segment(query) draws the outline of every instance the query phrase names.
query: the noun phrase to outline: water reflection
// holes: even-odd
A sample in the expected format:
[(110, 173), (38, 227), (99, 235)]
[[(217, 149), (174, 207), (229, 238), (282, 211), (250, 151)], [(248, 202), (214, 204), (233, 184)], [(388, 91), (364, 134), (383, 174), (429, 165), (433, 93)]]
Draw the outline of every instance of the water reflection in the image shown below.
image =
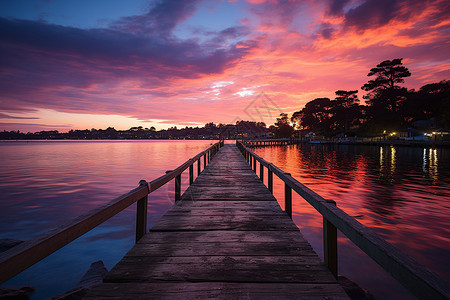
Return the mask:
[(423, 149), (423, 162), (422, 169), (425, 177), (430, 179), (430, 180), (434, 182), (438, 180), (438, 162), (437, 149), (433, 149), (432, 148), (428, 149)]
[[(445, 278), (450, 279), (450, 229), (448, 215), (450, 215), (450, 149), (425, 149), (409, 147), (344, 146), (317, 144), (297, 146), (256, 148), (255, 152), (267, 160), (277, 165), (326, 199), (334, 199), (339, 207), (365, 225), (371, 227), (384, 238), (431, 269)], [(322, 250), (322, 217), (302, 199), (294, 197), (293, 212), (296, 223), (319, 254)], [(357, 268), (342, 265), (341, 272), (353, 278), (361, 278), (363, 286), (372, 290), (380, 297), (393, 297), (393, 294), (386, 296), (380, 287), (384, 286), (381, 282), (390, 286), (390, 276), (380, 274), (381, 279), (375, 279)], [(275, 183), (275, 195), (282, 203), (284, 185)], [(355, 260), (356, 251), (344, 252), (342, 259), (350, 261)], [(339, 249), (353, 249), (341, 244)], [(349, 241), (339, 240), (345, 244)]]
[(391, 146), (390, 147), (382, 146), (380, 147), (379, 170), (379, 175), (381, 179), (385, 179), (387, 182), (392, 183), (395, 181), (396, 161), (396, 151), (395, 147)]

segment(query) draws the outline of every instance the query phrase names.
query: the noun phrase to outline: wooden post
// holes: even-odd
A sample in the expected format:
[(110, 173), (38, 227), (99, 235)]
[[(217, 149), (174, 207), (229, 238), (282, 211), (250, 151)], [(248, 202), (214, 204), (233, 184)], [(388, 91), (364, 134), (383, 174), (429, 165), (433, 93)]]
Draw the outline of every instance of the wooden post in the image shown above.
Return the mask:
[[(147, 226), (147, 214), (148, 200), (148, 196), (146, 196), (137, 201), (136, 220), (136, 233), (135, 242), (137, 242), (146, 234)], [(141, 180), (139, 183), (140, 186), (146, 185), (148, 190), (148, 184), (145, 180)]]
[(206, 154), (205, 152), (204, 157), (204, 168), (206, 168), (207, 163)]
[(180, 174), (175, 177), (175, 201), (179, 201), (181, 198), (181, 174)]
[(256, 174), (256, 157), (253, 157), (253, 170)]
[[(324, 256), (325, 264), (334, 276), (336, 279), (338, 274), (337, 239), (337, 228), (324, 217), (323, 220), (323, 238)], [(335, 201), (326, 199), (326, 201), (331, 204), (336, 205)]]
[[(285, 184), (285, 211), (292, 220), (292, 190), (286, 182)], [(292, 175), (289, 173), (285, 173), (285, 175)]]
[(198, 166), (197, 165), (198, 177), (200, 175), (201, 171), (201, 159), (199, 158), (197, 162)]
[(269, 163), (268, 172), (268, 187), (269, 191), (273, 194), (273, 173), (270, 169), (270, 165)]
[(260, 178), (263, 183), (264, 181), (264, 167), (262, 163), (260, 163)]
[(189, 184), (191, 185), (193, 183), (194, 179), (194, 175), (193, 164), (189, 166)]

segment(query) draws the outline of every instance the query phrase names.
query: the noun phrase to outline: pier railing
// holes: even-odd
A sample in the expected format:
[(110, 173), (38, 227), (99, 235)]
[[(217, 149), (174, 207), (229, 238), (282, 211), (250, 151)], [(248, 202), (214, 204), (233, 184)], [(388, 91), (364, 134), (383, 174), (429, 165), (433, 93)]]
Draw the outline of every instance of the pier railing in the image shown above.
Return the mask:
[(201, 162), (203, 157), (203, 170), (211, 159), (225, 143), (221, 141), (216, 143), (187, 161), (176, 169), (166, 172), (166, 174), (150, 182), (141, 179), (138, 187), (122, 195), (103, 206), (86, 213), (67, 223), (20, 244), (0, 254), (0, 283), (3, 283), (51, 254), (104, 222), (125, 209), (137, 201), (136, 222), (136, 242), (146, 233), (147, 221), (147, 211), (148, 195), (175, 178), (175, 201), (179, 201), (181, 194), (181, 174), (189, 167), (189, 184), (192, 184), (194, 177), (194, 164), (197, 163), (197, 174), (201, 174)]
[(273, 164), (268, 162), (244, 146), (241, 142), (237, 141), (236, 144), (255, 173), (257, 173), (257, 161), (260, 167), (259, 172), (260, 178), (264, 183), (264, 167), (268, 170), (267, 187), (273, 194), (273, 174), (277, 175), (285, 184), (285, 211), (292, 219), (292, 189), (302, 197), (323, 216), (323, 226), (324, 260), (326, 265), (337, 278), (338, 267), (337, 260), (337, 233), (338, 229), (363, 251), (384, 269), (420, 299), (450, 299), (450, 287), (448, 282), (421, 265), (411, 257), (403, 253), (378, 235), (374, 231), (360, 223), (355, 219), (337, 207), (335, 201), (325, 199)]

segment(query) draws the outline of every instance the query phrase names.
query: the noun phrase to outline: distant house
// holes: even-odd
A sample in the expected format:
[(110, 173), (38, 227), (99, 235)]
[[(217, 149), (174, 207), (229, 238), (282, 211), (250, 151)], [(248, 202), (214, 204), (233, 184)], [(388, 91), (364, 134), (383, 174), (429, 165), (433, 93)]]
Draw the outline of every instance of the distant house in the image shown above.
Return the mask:
[(417, 120), (419, 121), (412, 122), (412, 124), (411, 125), (416, 128), (421, 129), (436, 128), (437, 126), (437, 122), (434, 120)]

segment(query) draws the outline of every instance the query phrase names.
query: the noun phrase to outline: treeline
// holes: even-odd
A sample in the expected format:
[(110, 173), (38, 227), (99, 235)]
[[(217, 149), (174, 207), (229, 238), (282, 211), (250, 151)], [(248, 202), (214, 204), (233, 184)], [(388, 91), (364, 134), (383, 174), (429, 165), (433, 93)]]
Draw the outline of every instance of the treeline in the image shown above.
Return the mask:
[[(450, 124), (450, 81), (446, 80), (422, 86), (418, 91), (398, 85), (404, 82), (404, 78), (412, 76), (410, 72), (402, 63), (402, 59), (385, 60), (371, 69), (367, 76), (373, 77), (360, 88), (368, 93), (362, 98), (366, 100), (366, 105), (361, 105), (358, 96), (358, 90), (337, 90), (335, 99), (323, 98), (317, 98), (307, 103), (304, 108), (292, 114), (290, 120), (297, 129), (309, 131), (329, 137), (333, 136), (376, 135), (388, 131), (397, 131), (408, 128), (421, 127), (448, 128)], [(286, 123), (286, 115), (282, 115), (275, 125)]]
[(46, 139), (57, 140), (69, 139), (74, 140), (85, 140), (108, 139), (112, 140), (123, 139), (230, 139), (253, 138), (261, 138), (268, 137), (269, 131), (264, 122), (238, 121), (234, 124), (215, 124), (211, 122), (202, 127), (187, 127), (178, 129), (176, 126), (165, 130), (157, 131), (154, 127), (148, 128), (143, 128), (142, 126), (132, 127), (127, 130), (117, 130), (111, 126), (106, 129), (99, 129), (71, 130), (68, 132), (60, 132), (56, 130), (23, 133), (19, 131), (4, 131), (0, 132), (0, 140), (42, 140)]

